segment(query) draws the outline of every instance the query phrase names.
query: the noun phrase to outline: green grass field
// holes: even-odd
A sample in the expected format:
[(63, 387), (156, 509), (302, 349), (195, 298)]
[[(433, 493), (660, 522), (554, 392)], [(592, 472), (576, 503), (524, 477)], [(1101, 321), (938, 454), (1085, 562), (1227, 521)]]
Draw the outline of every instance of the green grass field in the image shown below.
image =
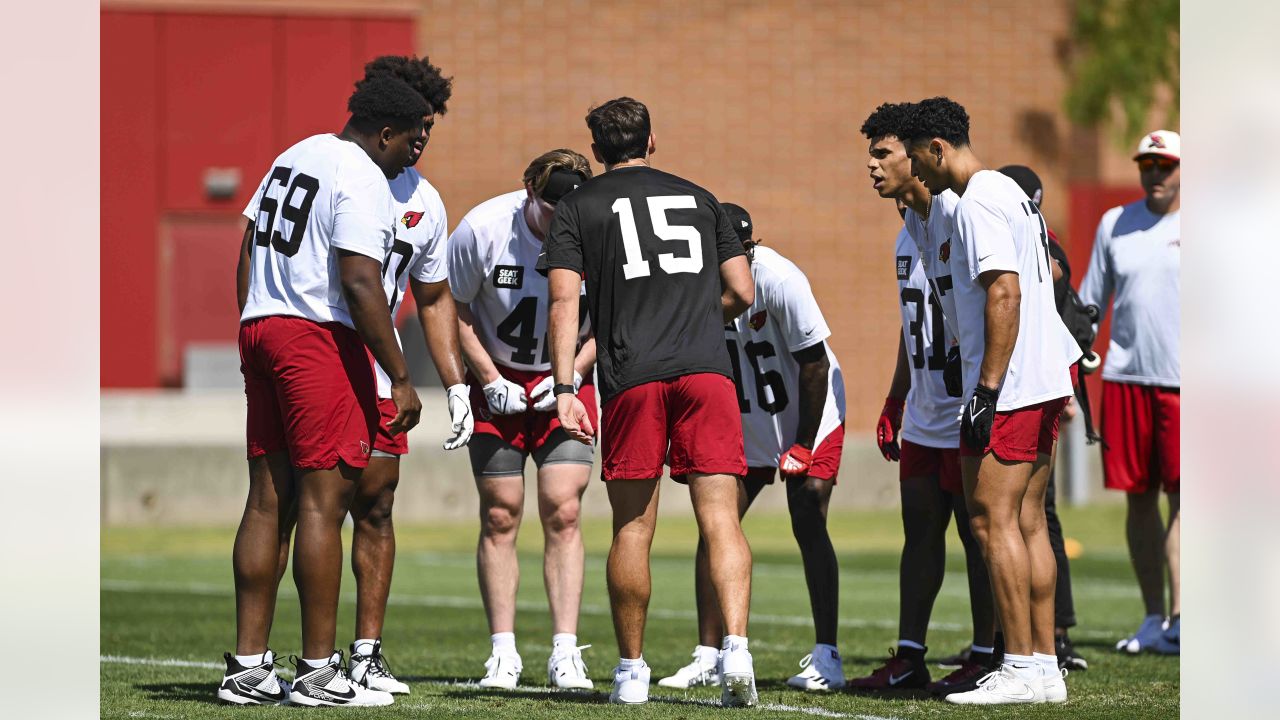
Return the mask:
[[(550, 629), (541, 580), (541, 532), (532, 518), (520, 542), (522, 577), (517, 637), (526, 668), (519, 692), (483, 691), (469, 683), (481, 676), (489, 639), (474, 575), (474, 523), (400, 528), (397, 565), (383, 644), (396, 674), (412, 686), (412, 694), (388, 708), (321, 711), (365, 718), (469, 716), (535, 718), (568, 717), (706, 717), (731, 712), (718, 707), (718, 689), (674, 691), (656, 686), (657, 679), (685, 663), (696, 641), (691, 550), (697, 537), (692, 519), (661, 519), (652, 562), (654, 588), (644, 656), (655, 672), (649, 705), (617, 708), (606, 703), (616, 656), (604, 579), (604, 558), (609, 542), (608, 522), (590, 520), (584, 528), (588, 557), (579, 638), (595, 646), (583, 652), (596, 693), (549, 693), (545, 688), (545, 661), (550, 649)], [(1091, 670), (1070, 675), (1068, 705), (990, 709), (954, 707), (923, 696), (812, 695), (783, 685), (814, 640), (799, 557), (785, 516), (750, 516), (744, 524), (756, 556), (750, 637), (762, 703), (753, 716), (785, 719), (809, 716), (871, 718), (980, 717), (1167, 718), (1179, 715), (1179, 659), (1119, 656), (1110, 648), (1140, 620), (1141, 608), (1123, 544), (1121, 507), (1064, 510), (1063, 525), (1085, 548), (1072, 568), (1080, 626), (1071, 633)], [(296, 708), (233, 708), (215, 703), (223, 652), (234, 648), (234, 612), (230, 552), (235, 529), (108, 529), (101, 534), (101, 713), (104, 718), (224, 718), (275, 717), (307, 712)], [(896, 511), (834, 514), (830, 522), (841, 565), (841, 645), (847, 676), (863, 675), (878, 664), (896, 639), (897, 561), (901, 531)], [(968, 610), (962, 556), (952, 532), (947, 578), (938, 600), (928, 641), (934, 656), (951, 654), (969, 641)], [(281, 656), (298, 652), (299, 624), (297, 594), (285, 578), (271, 645)], [(355, 582), (348, 573), (338, 628), (343, 647), (352, 639)], [(687, 501), (669, 491), (665, 503)]]

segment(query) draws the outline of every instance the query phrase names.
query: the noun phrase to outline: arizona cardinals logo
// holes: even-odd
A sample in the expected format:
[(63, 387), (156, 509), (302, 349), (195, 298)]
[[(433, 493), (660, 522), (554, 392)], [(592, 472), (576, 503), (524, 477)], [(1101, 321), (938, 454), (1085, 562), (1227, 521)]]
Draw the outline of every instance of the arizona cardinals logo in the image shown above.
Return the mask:
[(407, 211), (401, 219), (406, 228), (412, 228), (416, 226), (423, 217), (423, 213), (421, 212)]
[(1152, 133), (1149, 137), (1150, 147), (1154, 149), (1166, 149), (1166, 145), (1162, 139), (1158, 134)]
[(951, 247), (951, 239), (949, 238), (940, 246), (939, 253), (939, 260), (944, 263), (949, 262), (950, 251)]
[(761, 329), (767, 320), (767, 311), (761, 311), (749, 317), (749, 325), (752, 329), (757, 331)]

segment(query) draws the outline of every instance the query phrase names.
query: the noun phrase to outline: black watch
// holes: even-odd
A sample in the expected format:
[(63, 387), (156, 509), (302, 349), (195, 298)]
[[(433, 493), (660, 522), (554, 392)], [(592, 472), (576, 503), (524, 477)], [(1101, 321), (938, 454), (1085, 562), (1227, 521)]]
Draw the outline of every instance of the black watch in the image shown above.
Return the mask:
[(558, 396), (562, 394), (572, 394), (576, 395), (577, 390), (573, 384), (555, 384), (553, 387), (553, 395)]

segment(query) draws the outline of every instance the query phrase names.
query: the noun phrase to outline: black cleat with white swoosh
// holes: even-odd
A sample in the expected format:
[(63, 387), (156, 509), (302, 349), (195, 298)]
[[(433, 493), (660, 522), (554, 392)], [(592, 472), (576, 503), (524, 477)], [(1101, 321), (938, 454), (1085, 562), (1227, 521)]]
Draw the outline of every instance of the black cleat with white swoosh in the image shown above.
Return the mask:
[(217, 697), (224, 702), (240, 705), (276, 705), (284, 703), (290, 695), (290, 684), (279, 678), (275, 671), (276, 660), (272, 651), (266, 650), (262, 664), (250, 667), (242, 666), (231, 653), (224, 653), (224, 658), (227, 664), (227, 671), (217, 691)]
[(328, 664), (318, 668), (312, 668), (300, 659), (291, 658), (299, 671), (293, 682), (289, 698), (291, 704), (314, 707), (370, 706), (386, 706), (394, 703), (391, 693), (365, 688), (349, 680), (343, 666), (341, 651), (332, 654)]

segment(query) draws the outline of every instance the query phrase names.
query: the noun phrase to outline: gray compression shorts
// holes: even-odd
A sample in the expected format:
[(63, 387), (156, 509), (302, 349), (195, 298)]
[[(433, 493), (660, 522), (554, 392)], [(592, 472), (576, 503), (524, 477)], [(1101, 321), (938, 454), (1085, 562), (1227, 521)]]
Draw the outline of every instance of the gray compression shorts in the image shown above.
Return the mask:
[[(526, 458), (531, 454), (514, 447), (497, 436), (476, 433), (467, 445), (474, 476), (501, 476), (522, 475)], [(593, 466), (595, 448), (571, 439), (564, 430), (558, 428), (551, 433), (546, 442), (532, 453), (536, 468), (541, 468), (548, 465), (569, 464)]]

